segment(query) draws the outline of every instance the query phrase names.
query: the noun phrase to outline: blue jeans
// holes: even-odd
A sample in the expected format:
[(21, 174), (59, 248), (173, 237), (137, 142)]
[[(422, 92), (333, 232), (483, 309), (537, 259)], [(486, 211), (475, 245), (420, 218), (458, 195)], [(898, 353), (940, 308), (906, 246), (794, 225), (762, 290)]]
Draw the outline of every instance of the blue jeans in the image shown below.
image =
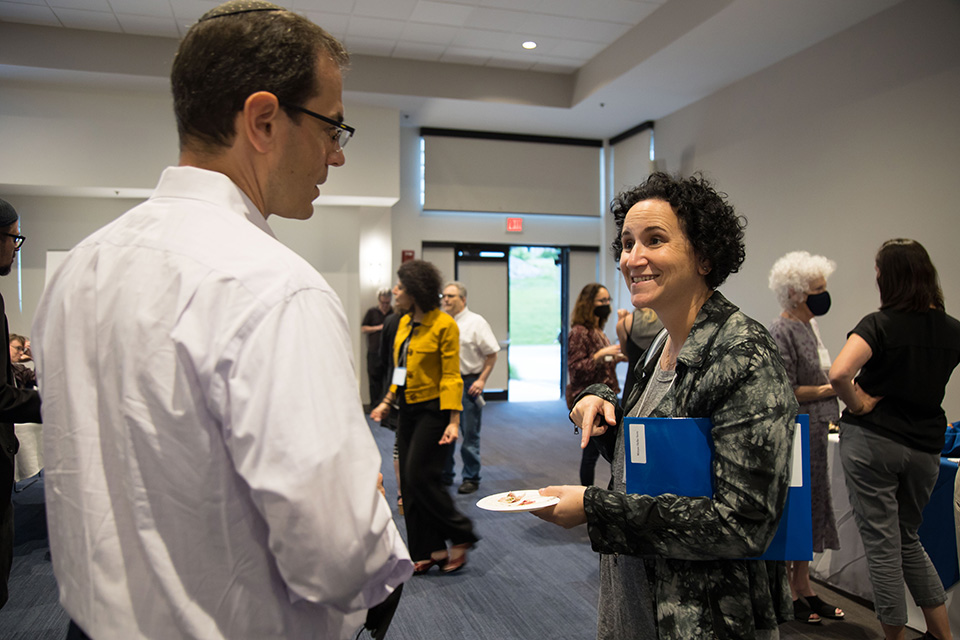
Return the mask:
[[(464, 481), (480, 482), (480, 434), (482, 409), (476, 402), (477, 398), (471, 397), (468, 393), (469, 387), (478, 379), (479, 375), (462, 375), (464, 387), (462, 402), (463, 406), (460, 422), (460, 447), (463, 464), (461, 476)], [(455, 474), (455, 445), (450, 448), (450, 452), (444, 468), (443, 479), (445, 483), (452, 484)]]

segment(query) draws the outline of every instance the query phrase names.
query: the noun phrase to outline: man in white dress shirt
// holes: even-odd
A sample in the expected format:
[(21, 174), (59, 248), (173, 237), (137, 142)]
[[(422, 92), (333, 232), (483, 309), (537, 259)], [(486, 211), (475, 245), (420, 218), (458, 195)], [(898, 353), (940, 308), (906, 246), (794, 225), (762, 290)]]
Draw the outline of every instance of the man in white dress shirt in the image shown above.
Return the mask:
[[(456, 320), (460, 334), (460, 370), (463, 381), (463, 410), (461, 414), (461, 454), (463, 465), (461, 472), (462, 481), (457, 493), (470, 494), (478, 490), (481, 478), (480, 431), (484, 402), (482, 394), (487, 380), (495, 365), (500, 347), (488, 322), (481, 316), (469, 310), (466, 305), (467, 289), (462, 283), (454, 281), (443, 286), (441, 301), (442, 308)], [(453, 484), (455, 447), (451, 447), (449, 456), (444, 471), (444, 481), (448, 484)]]
[(343, 123), (341, 70), (348, 60), (342, 44), (299, 15), (255, 0), (228, 3), (208, 12), (185, 36), (173, 65), (172, 86), (181, 147), (180, 166), (166, 169), (152, 197), (84, 240), (69, 255), (44, 292), (33, 329), (34, 351), (44, 402), (47, 505), (52, 556), (62, 604), (73, 620), (71, 634), (96, 638), (306, 639), (353, 638), (368, 611), (389, 596), (412, 574), (412, 564), (378, 487), (380, 456), (362, 412), (350, 349), (350, 332), (339, 299), (321, 275), (272, 236), (267, 216), (307, 219), (330, 166), (341, 166), (352, 129)]

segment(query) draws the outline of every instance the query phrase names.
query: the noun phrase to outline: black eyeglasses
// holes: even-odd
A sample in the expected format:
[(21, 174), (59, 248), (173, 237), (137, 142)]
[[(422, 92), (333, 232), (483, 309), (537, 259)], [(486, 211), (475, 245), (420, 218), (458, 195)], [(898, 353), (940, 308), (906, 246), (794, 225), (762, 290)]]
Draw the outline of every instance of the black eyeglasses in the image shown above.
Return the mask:
[(282, 107), (300, 112), (320, 120), (338, 129), (335, 140), (341, 150), (344, 148), (355, 133), (356, 129), (343, 123), (301, 107), (284, 103), (279, 103)]
[(19, 248), (21, 247), (26, 238), (25, 236), (12, 234), (4, 232), (0, 232), (2, 235), (10, 237), (14, 239), (14, 247)]

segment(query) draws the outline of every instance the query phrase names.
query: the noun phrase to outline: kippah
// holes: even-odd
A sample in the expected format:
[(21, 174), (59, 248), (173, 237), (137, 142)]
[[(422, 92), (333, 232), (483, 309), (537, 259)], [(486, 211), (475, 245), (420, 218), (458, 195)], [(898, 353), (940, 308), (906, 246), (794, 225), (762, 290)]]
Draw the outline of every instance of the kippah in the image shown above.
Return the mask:
[(202, 22), (210, 19), (252, 12), (273, 11), (285, 11), (285, 9), (269, 2), (261, 0), (231, 0), (214, 8), (203, 15), (198, 22)]
[(8, 227), (18, 221), (19, 217), (16, 211), (12, 205), (3, 199), (0, 199), (0, 228)]

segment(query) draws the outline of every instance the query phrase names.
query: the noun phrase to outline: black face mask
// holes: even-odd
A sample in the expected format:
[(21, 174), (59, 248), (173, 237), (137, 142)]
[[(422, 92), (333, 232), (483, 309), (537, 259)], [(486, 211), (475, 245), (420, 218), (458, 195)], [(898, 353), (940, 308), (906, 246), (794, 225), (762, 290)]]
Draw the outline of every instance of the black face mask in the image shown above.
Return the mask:
[(611, 305), (607, 304), (607, 305), (594, 306), (594, 315), (598, 317), (602, 322), (610, 315), (611, 311)]
[(811, 294), (807, 296), (806, 303), (811, 313), (815, 316), (820, 316), (824, 315), (829, 311), (831, 304), (831, 300), (829, 292), (825, 291), (818, 294)]

